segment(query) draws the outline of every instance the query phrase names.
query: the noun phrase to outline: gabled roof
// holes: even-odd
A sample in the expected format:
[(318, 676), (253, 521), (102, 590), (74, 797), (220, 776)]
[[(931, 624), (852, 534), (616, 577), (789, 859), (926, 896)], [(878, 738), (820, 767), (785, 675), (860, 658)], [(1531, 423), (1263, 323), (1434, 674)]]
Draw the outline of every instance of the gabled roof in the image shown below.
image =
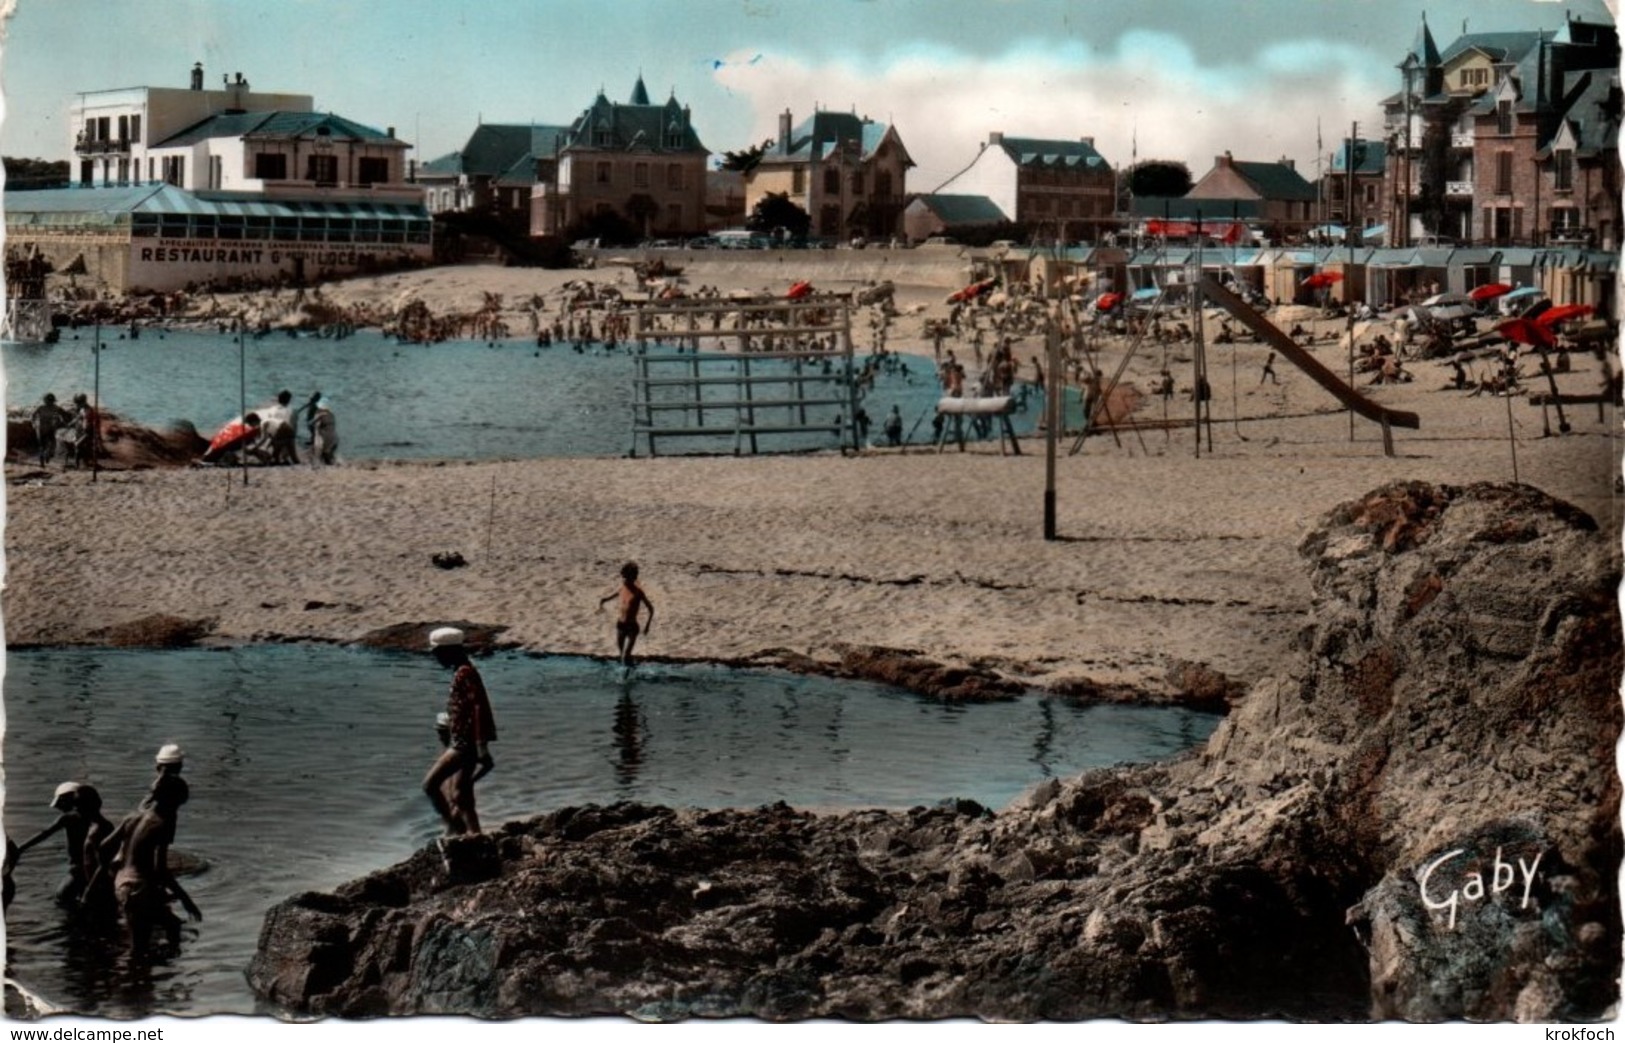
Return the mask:
[(462, 152), (462, 173), (472, 176), (498, 177), (528, 158), (554, 155), (563, 145), (570, 128), (557, 125), (537, 124), (480, 124), (471, 135)]
[(1288, 201), (1315, 200), (1317, 196), (1313, 186), (1294, 169), (1283, 163), (1251, 162), (1237, 160), (1232, 163), (1233, 167), (1255, 190), (1261, 198), (1268, 200)]
[(1469, 50), (1479, 50), (1494, 62), (1517, 61), (1543, 38), (1550, 40), (1553, 34), (1549, 32), (1527, 30), (1521, 31), (1464, 34), (1455, 39), (1443, 52), (1441, 60), (1445, 65)]
[[(870, 159), (891, 131), (889, 125), (848, 113), (818, 111), (805, 120), (791, 132), (786, 142), (774, 141), (762, 157), (762, 162), (769, 164), (791, 161), (797, 163), (820, 162), (842, 148), (853, 148), (861, 159)], [(905, 162), (912, 164), (907, 158), (905, 149)]]
[(1600, 70), (1589, 70), (1567, 76), (1565, 86), (1566, 107), (1553, 139), (1566, 127), (1574, 140), (1575, 156), (1588, 157), (1616, 151), (1621, 115), (1621, 81), (1619, 73)]
[(948, 226), (957, 226), (1004, 223), (1010, 220), (991, 199), (982, 195), (942, 194), (919, 195), (910, 205), (921, 204)]
[(1084, 167), (1106, 169), (1110, 167), (1096, 149), (1089, 142), (1015, 137), (1004, 137), (998, 144), (1014, 162), (1023, 167)]
[(419, 164), (416, 171), (419, 177), (430, 176), (454, 176), (463, 172), (464, 157), (462, 152), (456, 151)]
[(270, 112), (217, 114), (206, 118), (157, 143), (154, 148), (183, 147), (214, 138), (301, 139), (322, 134), (334, 140), (361, 141), (382, 144), (404, 144), (386, 133), (333, 114), (276, 111)]
[[(662, 105), (621, 104), (612, 102), (600, 91), (594, 101), (571, 125), (563, 148), (567, 150), (602, 149), (608, 151), (708, 152), (691, 125), (690, 111), (671, 97)], [(666, 145), (668, 138), (672, 138), (681, 144)]]

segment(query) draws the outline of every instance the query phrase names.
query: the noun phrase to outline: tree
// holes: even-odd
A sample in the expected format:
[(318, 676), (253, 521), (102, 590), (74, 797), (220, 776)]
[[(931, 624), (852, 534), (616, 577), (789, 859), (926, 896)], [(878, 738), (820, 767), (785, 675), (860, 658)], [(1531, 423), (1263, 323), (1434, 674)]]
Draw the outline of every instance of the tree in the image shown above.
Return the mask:
[(811, 217), (802, 207), (790, 200), (787, 193), (769, 193), (759, 200), (746, 219), (746, 228), (752, 231), (772, 234), (782, 228), (795, 240), (805, 240), (811, 225)]
[(67, 161), (49, 161), (37, 158), (24, 158), (3, 156), (3, 162), (7, 187), (17, 189), (62, 187), (68, 183), (70, 166)]
[(1191, 189), (1194, 183), (1189, 169), (1184, 162), (1152, 159), (1138, 162), (1129, 171), (1128, 182), (1134, 197), (1184, 197)]
[(724, 158), (720, 166), (721, 170), (738, 172), (744, 174), (751, 172), (761, 161), (767, 151), (774, 143), (774, 139), (767, 139), (760, 144), (735, 152), (724, 152)]

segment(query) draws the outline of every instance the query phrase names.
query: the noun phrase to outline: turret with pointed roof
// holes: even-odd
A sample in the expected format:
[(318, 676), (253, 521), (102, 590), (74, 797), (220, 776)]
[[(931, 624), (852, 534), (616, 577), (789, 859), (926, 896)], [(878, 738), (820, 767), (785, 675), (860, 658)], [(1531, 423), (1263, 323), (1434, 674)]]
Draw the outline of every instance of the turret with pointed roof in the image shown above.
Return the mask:
[(611, 101), (602, 88), (566, 131), (559, 152), (558, 181), (545, 187), (533, 212), (533, 235), (558, 235), (580, 230), (605, 214), (617, 214), (643, 236), (687, 235), (704, 229), (705, 169), (709, 154), (694, 128), (691, 110), (672, 96), (663, 103), (653, 103), (640, 70), (626, 104)]

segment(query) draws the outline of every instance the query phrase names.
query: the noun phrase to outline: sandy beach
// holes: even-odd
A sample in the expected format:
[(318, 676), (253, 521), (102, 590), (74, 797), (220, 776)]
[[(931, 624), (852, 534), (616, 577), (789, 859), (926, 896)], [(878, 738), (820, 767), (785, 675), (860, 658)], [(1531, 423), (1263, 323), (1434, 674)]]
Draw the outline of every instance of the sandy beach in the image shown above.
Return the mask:
[[(239, 471), (176, 469), (61, 473), (8, 463), (4, 621), (11, 646), (118, 642), (123, 628), (157, 614), (205, 622), (204, 644), (299, 640), (348, 642), (390, 624), (458, 620), (504, 628), (500, 639), (543, 653), (607, 655), (613, 651), (612, 616), (594, 609), (624, 560), (637, 560), (658, 615), (639, 652), (667, 659), (743, 659), (782, 649), (829, 660), (839, 645), (870, 644), (914, 650), (950, 662), (977, 663), (1042, 686), (1073, 679), (1159, 688), (1171, 660), (1202, 661), (1244, 683), (1264, 675), (1292, 645), (1310, 598), (1295, 546), (1309, 522), (1333, 506), (1396, 478), (1449, 483), (1512, 479), (1515, 453), (1518, 478), (1581, 507), (1612, 532), (1620, 527), (1618, 414), (1592, 405), (1569, 407), (1570, 433), (1543, 438), (1542, 412), (1521, 397), (1510, 400), (1516, 443), (1509, 446), (1507, 399), (1444, 390), (1449, 366), (1416, 361), (1414, 382), (1368, 389), (1382, 404), (1419, 413), (1420, 431), (1394, 431), (1397, 455), (1386, 458), (1377, 426), (1348, 418), (1325, 391), (1277, 358), (1280, 385), (1260, 384), (1263, 345), (1211, 348), (1214, 425), (1198, 456), (1189, 429), (1098, 435), (1058, 463), (1058, 541), (1043, 540), (1043, 440), (1024, 439), (1022, 456), (1003, 456), (995, 443), (960, 451), (872, 450), (849, 456), (612, 458), (250, 469), (246, 486)], [(323, 287), (335, 303), (424, 301), (437, 311), (478, 308), (486, 292), (554, 299), (567, 279), (623, 280), (622, 269), (565, 272), (466, 266), (363, 279)], [(899, 280), (891, 348), (931, 355), (923, 321), (947, 314), (941, 300), (957, 279), (950, 266), (915, 283)], [(691, 264), (689, 279), (727, 289), (771, 289), (783, 280), (779, 266), (730, 263), (708, 272)], [(1124, 382), (1145, 390), (1163, 364), (1188, 388), (1188, 346), (1147, 347), (1127, 366)], [(1564, 391), (1594, 392), (1601, 374), (1593, 357), (1577, 352)], [(1326, 339), (1314, 351), (1339, 369), (1345, 349)], [(432, 555), (461, 553), (467, 567), (439, 569)], [(1023, 361), (1041, 348), (1031, 336), (1016, 344)], [(831, 291), (863, 284), (873, 273), (858, 272)], [(1121, 356), (1107, 346), (1101, 363), (1110, 373)], [(1169, 408), (1188, 416), (1189, 399), (1179, 394)]]

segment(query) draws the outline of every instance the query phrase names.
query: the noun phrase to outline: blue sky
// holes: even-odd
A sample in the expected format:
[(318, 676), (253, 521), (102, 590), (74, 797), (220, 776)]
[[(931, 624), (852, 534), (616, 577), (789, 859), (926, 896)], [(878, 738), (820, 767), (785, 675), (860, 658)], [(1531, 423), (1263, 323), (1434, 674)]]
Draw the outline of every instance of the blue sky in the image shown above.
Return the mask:
[(1375, 129), (1380, 99), (1398, 88), (1396, 66), (1414, 38), (1423, 10), (1441, 49), (1462, 32), (1558, 27), (1568, 11), (1590, 20), (1613, 19), (1600, 0), (1232, 0), (594, 0), (8, 0), (14, 7), (0, 47), (0, 83), (6, 95), (0, 147), (4, 154), (67, 158), (66, 112), (74, 92), (140, 85), (185, 86), (193, 61), (203, 61), (210, 86), (239, 71), (257, 88), (313, 94), (319, 107), (377, 127), (393, 126), (425, 160), (459, 147), (478, 122), (570, 122), (601, 88), (624, 101), (640, 71), (656, 101), (672, 92), (692, 109), (701, 139), (716, 154), (771, 136), (778, 113), (789, 107), (798, 122), (817, 105), (893, 122), (919, 165), (909, 176), (909, 190), (930, 191), (971, 159), (989, 132), (1057, 138), (1092, 136), (1110, 162), (1126, 165), (1133, 155), (1184, 160), (1199, 177), (1226, 148), (1245, 160), (1291, 157), (1313, 177), (1318, 119), (1328, 152), (1354, 119)]

